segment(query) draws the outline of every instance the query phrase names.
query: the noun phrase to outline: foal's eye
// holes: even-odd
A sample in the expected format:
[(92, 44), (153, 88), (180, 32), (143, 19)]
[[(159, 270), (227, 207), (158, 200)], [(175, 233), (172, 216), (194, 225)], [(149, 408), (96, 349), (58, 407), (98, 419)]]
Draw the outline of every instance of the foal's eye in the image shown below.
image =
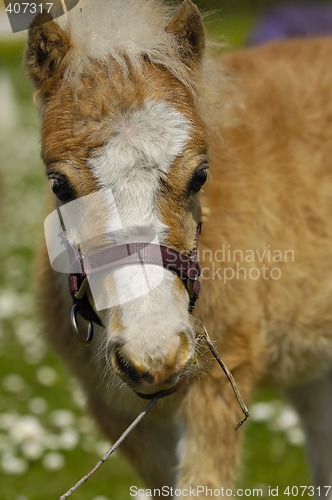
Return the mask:
[(60, 174), (50, 174), (48, 177), (50, 182), (50, 186), (52, 191), (56, 195), (59, 200), (64, 202), (69, 201), (73, 198), (73, 190), (68, 180), (64, 175)]
[(190, 182), (189, 188), (190, 192), (195, 192), (195, 193), (199, 192), (202, 186), (203, 186), (207, 179), (208, 164), (204, 163), (197, 169), (192, 178)]

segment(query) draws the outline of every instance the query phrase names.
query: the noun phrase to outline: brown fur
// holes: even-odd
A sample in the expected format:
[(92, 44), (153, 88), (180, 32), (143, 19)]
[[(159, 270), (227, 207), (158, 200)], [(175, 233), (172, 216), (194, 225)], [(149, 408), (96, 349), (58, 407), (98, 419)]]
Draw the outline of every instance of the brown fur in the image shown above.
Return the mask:
[[(58, 26), (51, 22), (49, 16), (41, 14), (36, 17), (36, 24), (31, 27), (29, 34), (26, 57), (26, 63), (27, 69), (35, 85), (37, 86), (45, 93), (52, 88), (54, 81), (59, 79), (59, 75), (63, 73), (64, 65), (64, 60), (70, 48), (70, 42), (68, 36)], [(49, 21), (41, 25), (39, 23), (43, 20), (42, 16)]]
[(166, 31), (175, 35), (179, 45), (181, 58), (186, 63), (191, 65), (191, 62), (202, 58), (205, 46), (204, 39), (204, 29), (201, 16), (197, 8), (193, 8), (193, 3), (189, 0), (185, 0), (181, 5), (177, 16), (173, 18), (166, 28)]
[[(108, 79), (108, 69), (104, 63), (93, 62), (94, 72), (82, 76), (82, 84), (78, 89), (68, 80), (61, 82), (61, 72), (43, 111), (43, 156), (49, 172), (53, 169), (67, 174), (80, 197), (96, 189), (96, 184), (86, 164), (89, 154), (107, 139), (108, 125), (119, 110), (139, 107), (146, 97), (169, 102), (195, 125), (193, 135), (182, 156), (177, 158), (160, 190), (158, 201), (163, 220), (170, 228), (167, 244), (183, 252), (194, 246), (196, 224), (203, 216), (197, 196), (186, 198), (185, 189), (195, 169), (204, 158), (207, 142), (211, 178), (201, 194), (201, 203), (209, 214), (204, 223), (200, 245), (201, 265), (209, 273), (214, 266), (236, 268), (237, 262), (226, 258), (221, 264), (208, 258), (208, 251), (215, 253), (228, 244), (230, 249), (262, 251), (267, 248), (294, 251), (294, 260), (275, 263), (282, 273), (279, 280), (233, 279), (226, 283), (219, 279), (202, 279), (202, 291), (194, 316), (202, 315), (210, 333), (248, 403), (258, 384), (276, 384), (290, 390), (295, 402), (305, 396), (298, 388), (327, 377), (332, 365), (332, 295), (331, 278), (332, 202), (331, 127), (332, 123), (331, 68), (332, 39), (318, 39), (278, 43), (225, 55), (214, 63), (228, 79), (213, 80), (214, 91), (206, 94), (198, 110), (197, 97), (165, 67), (153, 65), (145, 58), (139, 71), (129, 63), (127, 75), (112, 61), (112, 79)], [(242, 431), (234, 432), (233, 427), (242, 416), (226, 379), (210, 356), (198, 351), (200, 364), (183, 390), (164, 399), (123, 445), (123, 450), (150, 487), (202, 485), (218, 488), (232, 486), (237, 465)], [(109, 385), (104, 357), (96, 358), (94, 348), (82, 349), (71, 334), (69, 322), (70, 300), (65, 277), (51, 272), (44, 250), (40, 268), (40, 302), (45, 321), (45, 334), (53, 346), (67, 362), (84, 387), (90, 409), (107, 436), (113, 441), (145, 404), (126, 388)], [(314, 417), (325, 422), (316, 433), (320, 439), (310, 438), (311, 416), (302, 412), (313, 458), (315, 476), (319, 485), (331, 482), (331, 429), (323, 415), (331, 401), (325, 391), (320, 401), (323, 413)], [(197, 38), (188, 35), (185, 21), (196, 15), (187, 0), (178, 17), (169, 25), (177, 38), (183, 32), (186, 53), (191, 42), (197, 73), (204, 43), (199, 21), (196, 25)], [(44, 64), (40, 66), (34, 54), (41, 37), (40, 28), (30, 38), (27, 54), (27, 68), (40, 90), (46, 85)], [(262, 262), (239, 262), (246, 271), (264, 264), (271, 269), (271, 262), (265, 257)], [(112, 321), (118, 332), (123, 328), (118, 311)], [(187, 293), (178, 282), (176, 294)], [(296, 404), (299, 410), (308, 407), (303, 402)], [(59, 32), (59, 40), (66, 40), (65, 34)]]

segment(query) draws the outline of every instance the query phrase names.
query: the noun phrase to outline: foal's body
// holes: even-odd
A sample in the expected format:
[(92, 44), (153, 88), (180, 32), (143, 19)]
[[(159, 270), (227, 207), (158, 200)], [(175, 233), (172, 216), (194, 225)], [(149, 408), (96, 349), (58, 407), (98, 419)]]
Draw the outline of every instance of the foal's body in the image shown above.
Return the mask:
[[(245, 400), (249, 403), (254, 390), (261, 384), (273, 384), (285, 389), (299, 411), (304, 422), (316, 485), (330, 485), (332, 480), (332, 315), (331, 252), (332, 230), (332, 135), (331, 65), (332, 41), (328, 39), (284, 42), (225, 55), (214, 62), (229, 78), (217, 80), (213, 93), (203, 103), (202, 114), (210, 133), (209, 146), (210, 180), (201, 195), (201, 203), (207, 210), (199, 245), (203, 273), (201, 295), (194, 313), (195, 318), (201, 316), (224, 361), (232, 372)], [(231, 388), (217, 364), (198, 349), (199, 366), (182, 389), (163, 399), (125, 442), (122, 449), (150, 487), (204, 485), (215, 488), (232, 486), (238, 458), (242, 430), (234, 432), (234, 426), (242, 417)], [(103, 357), (97, 356), (98, 344), (84, 350), (71, 333), (69, 317), (71, 302), (67, 287), (67, 277), (50, 271), (47, 255), (43, 250), (39, 291), (48, 340), (67, 362), (80, 381), (86, 393), (90, 410), (109, 439), (114, 441), (145, 404), (127, 385), (111, 382), (105, 374), (108, 367)], [(232, 250), (257, 250), (262, 259), (234, 261)], [(250, 269), (264, 266), (268, 269), (258, 280), (255, 272), (248, 278)], [(280, 251), (281, 258), (274, 261), (264, 252), (267, 248)], [(97, 327), (95, 335), (101, 343), (105, 332)], [(45, 138), (48, 132), (46, 114), (44, 128)], [(224, 280), (230, 273), (235, 272), (233, 279)], [(91, 85), (98, 86), (98, 74)], [(270, 276), (271, 267), (280, 270)]]

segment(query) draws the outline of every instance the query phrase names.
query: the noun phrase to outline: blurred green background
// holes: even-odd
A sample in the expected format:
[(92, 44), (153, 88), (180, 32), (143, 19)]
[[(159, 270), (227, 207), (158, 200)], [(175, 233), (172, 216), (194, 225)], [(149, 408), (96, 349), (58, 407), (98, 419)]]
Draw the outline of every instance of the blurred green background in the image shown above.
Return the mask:
[[(32, 279), (32, 263), (34, 253), (42, 234), (45, 195), (47, 187), (39, 154), (39, 124), (37, 112), (32, 103), (32, 88), (24, 74), (21, 64), (25, 35), (1, 34), (0, 39), (0, 226), (0, 322), (0, 500), (46, 500), (56, 498), (88, 471), (108, 448), (109, 444), (98, 433), (84, 409), (84, 398), (71, 376), (43, 343), (33, 311)], [(269, 391), (260, 393), (251, 408), (252, 417), (246, 425), (247, 435), (243, 452), (244, 468), (239, 480), (239, 486), (251, 488), (279, 486), (279, 498), (285, 497), (282, 492), (286, 486), (310, 484), (303, 446), (303, 435), (295, 414), (280, 398), (279, 394)], [(244, 44), (262, 9), (272, 3), (261, 0), (247, 2), (230, 0), (224, 2), (203, 0), (197, 4), (210, 10), (219, 9), (206, 19), (207, 31), (214, 36), (222, 36), (233, 48)], [(129, 500), (129, 485), (141, 485), (140, 481), (118, 452), (72, 498), (100, 500)]]

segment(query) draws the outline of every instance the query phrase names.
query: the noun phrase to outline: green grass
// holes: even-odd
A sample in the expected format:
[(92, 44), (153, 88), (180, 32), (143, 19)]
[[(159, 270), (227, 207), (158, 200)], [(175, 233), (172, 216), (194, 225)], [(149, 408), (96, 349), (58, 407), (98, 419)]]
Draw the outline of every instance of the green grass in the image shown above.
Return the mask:
[[(241, 487), (256, 488), (263, 484), (274, 488), (278, 486), (280, 493), (279, 497), (284, 498), (281, 493), (289, 486), (310, 485), (311, 483), (304, 450), (302, 446), (295, 446), (290, 444), (283, 433), (271, 432), (266, 424), (261, 424), (250, 422), (248, 424), (244, 449), (244, 457), (245, 471), (241, 479)], [(267, 394), (270, 400), (271, 394)], [(306, 494), (303, 498), (309, 498)]]
[(256, 18), (256, 11), (247, 11), (234, 12), (233, 10), (228, 13), (226, 8), (221, 10), (217, 13), (213, 13), (207, 16), (205, 21), (208, 32), (211, 38), (217, 41), (223, 42), (231, 48), (238, 48), (244, 45), (247, 39), (248, 34), (255, 24)]
[[(68, 383), (70, 376), (57, 358), (44, 347), (40, 340), (36, 322), (32, 315), (31, 274), (31, 265), (36, 246), (41, 235), (45, 186), (42, 163), (39, 158), (39, 127), (37, 113), (31, 103), (32, 87), (23, 74), (21, 60), (23, 49), (22, 43), (0, 42), (0, 75), (6, 77), (17, 104), (17, 125), (9, 132), (6, 127), (0, 128), (0, 166), (2, 174), (0, 207), (1, 215), (1, 228), (0, 258), (2, 265), (0, 280), (0, 392), (0, 479), (0, 500), (46, 500), (56, 498), (87, 472), (107, 448), (107, 444), (94, 428), (94, 424), (87, 419), (74, 383)], [(302, 445), (291, 445), (287, 430), (271, 431), (269, 422), (248, 421), (243, 455), (245, 468), (239, 483), (241, 487), (255, 488), (262, 485), (279, 486), (281, 491), (289, 485), (304, 485), (310, 482)], [(49, 444), (39, 458), (25, 459), (21, 444), (12, 439), (5, 443), (12, 424), (1, 424), (1, 417), (9, 414), (12, 421), (27, 414), (38, 420), (47, 439), (61, 435), (62, 429), (50, 421), (53, 412), (59, 409), (69, 410), (74, 422), (66, 427), (71, 431), (79, 428), (78, 442), (69, 450)], [(101, 496), (116, 500), (128, 500), (130, 484), (141, 484), (137, 476), (122, 457), (118, 454), (107, 462), (74, 498), (91, 499)], [(221, 31), (234, 46), (240, 45), (245, 39), (247, 31), (253, 24), (255, 14), (227, 13), (225, 9), (222, 23), (218, 20), (208, 23), (208, 29), (214, 36)], [(25, 460), (26, 471), (14, 474), (3, 469), (3, 461), (9, 449), (12, 455)], [(64, 458), (64, 466), (52, 471), (45, 467), (44, 456), (55, 451)], [(46, 367), (53, 373), (53, 381), (47, 385), (41, 382), (40, 370)], [(264, 400), (279, 398), (275, 392), (264, 392), (257, 397)], [(18, 389), (8, 375), (18, 376), (22, 387)]]

